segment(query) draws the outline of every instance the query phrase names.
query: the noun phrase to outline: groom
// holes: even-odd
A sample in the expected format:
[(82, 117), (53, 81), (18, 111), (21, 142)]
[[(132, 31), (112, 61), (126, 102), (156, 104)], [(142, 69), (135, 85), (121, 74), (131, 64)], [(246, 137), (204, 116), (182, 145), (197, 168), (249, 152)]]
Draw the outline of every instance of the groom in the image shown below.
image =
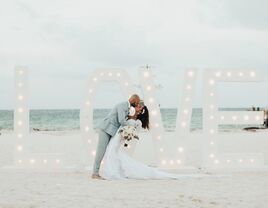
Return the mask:
[(105, 153), (107, 147), (110, 140), (116, 133), (120, 126), (126, 126), (130, 107), (138, 107), (140, 102), (140, 99), (138, 95), (134, 94), (130, 98), (127, 102), (123, 102), (116, 105), (109, 114), (109, 115), (105, 117), (102, 121), (99, 126), (99, 137), (96, 155), (93, 170), (92, 178), (95, 179), (103, 179), (99, 174), (100, 165)]

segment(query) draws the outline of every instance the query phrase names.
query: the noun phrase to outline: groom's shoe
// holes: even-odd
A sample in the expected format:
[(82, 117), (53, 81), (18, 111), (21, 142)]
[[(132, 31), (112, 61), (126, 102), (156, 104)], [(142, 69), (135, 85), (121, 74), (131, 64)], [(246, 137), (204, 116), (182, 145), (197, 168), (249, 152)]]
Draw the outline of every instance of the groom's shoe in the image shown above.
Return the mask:
[(91, 178), (93, 179), (104, 180), (106, 180), (104, 178), (97, 174), (92, 174)]

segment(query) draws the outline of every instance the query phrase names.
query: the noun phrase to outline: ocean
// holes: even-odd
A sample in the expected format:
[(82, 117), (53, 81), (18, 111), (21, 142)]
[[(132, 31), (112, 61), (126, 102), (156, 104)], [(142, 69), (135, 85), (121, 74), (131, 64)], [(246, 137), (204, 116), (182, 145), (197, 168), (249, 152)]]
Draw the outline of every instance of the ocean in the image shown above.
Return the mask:
[[(80, 129), (79, 118), (79, 109), (61, 110), (30, 110), (30, 131), (34, 131), (38, 130), (43, 131), (74, 131)], [(161, 110), (162, 119), (165, 131), (174, 131), (175, 129), (176, 123), (177, 109), (173, 108), (165, 108)], [(13, 110), (0, 110), (0, 131), (13, 131)], [(192, 132), (202, 130), (202, 108), (194, 108), (193, 111), (190, 128)], [(100, 121), (109, 113), (110, 109), (94, 109), (93, 114), (93, 123), (95, 129)], [(239, 131), (243, 128), (249, 126), (243, 125), (219, 125), (219, 131), (226, 132), (235, 131)], [(243, 108), (226, 108), (219, 110), (236, 111), (244, 111), (248, 109)]]

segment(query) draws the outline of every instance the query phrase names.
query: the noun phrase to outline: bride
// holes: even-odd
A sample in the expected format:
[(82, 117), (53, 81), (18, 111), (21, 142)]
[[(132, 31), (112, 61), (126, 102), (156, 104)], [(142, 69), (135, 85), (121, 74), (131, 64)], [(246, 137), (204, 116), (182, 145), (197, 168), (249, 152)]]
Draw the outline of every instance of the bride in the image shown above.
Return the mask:
[[(135, 160), (127, 155), (121, 148), (123, 148), (124, 141), (119, 132), (120, 128), (115, 135), (111, 139), (108, 145), (104, 156), (103, 173), (103, 178), (108, 180), (117, 179), (176, 179), (193, 178), (197, 178), (201, 176), (196, 174), (194, 175), (178, 175), (172, 174), (158, 170), (155, 168), (150, 167), (140, 162)], [(138, 132), (142, 129), (149, 129), (149, 112), (147, 107), (145, 106), (139, 108), (140, 112), (136, 118), (137, 119), (131, 119), (127, 120), (127, 126), (134, 126)]]

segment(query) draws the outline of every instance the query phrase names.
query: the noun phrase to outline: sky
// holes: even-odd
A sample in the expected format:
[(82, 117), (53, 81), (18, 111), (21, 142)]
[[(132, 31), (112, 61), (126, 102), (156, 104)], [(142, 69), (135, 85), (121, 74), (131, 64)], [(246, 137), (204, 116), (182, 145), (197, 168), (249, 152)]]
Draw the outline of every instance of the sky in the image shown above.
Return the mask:
[[(157, 84), (162, 86), (157, 92), (158, 99), (162, 107), (178, 107), (182, 92), (181, 87), (183, 70), (190, 67), (198, 69), (199, 73), (194, 106), (202, 106), (202, 72), (205, 68), (226, 69), (236, 69), (240, 70), (253, 69), (259, 70), (263, 75), (263, 82), (255, 84), (220, 84), (220, 106), (225, 107), (249, 107), (253, 105), (258, 106), (268, 107), (268, 97), (266, 93), (268, 77), (268, 1), (264, 0), (166, 0), (117, 0), (109, 1), (100, 0), (96, 1), (88, 0), (49, 0), (45, 1), (35, 0), (0, 0), (0, 109), (10, 109), (14, 107), (13, 68), (18, 65), (27, 66), (29, 70), (30, 92), (29, 104), (30, 108), (43, 109), (79, 108), (83, 102), (86, 78), (97, 68), (121, 68), (127, 70), (135, 84), (139, 84), (138, 75), (139, 68), (149, 63)], [(102, 86), (96, 100), (96, 107), (110, 107), (116, 102), (124, 99), (118, 86), (114, 84), (107, 83)]]

